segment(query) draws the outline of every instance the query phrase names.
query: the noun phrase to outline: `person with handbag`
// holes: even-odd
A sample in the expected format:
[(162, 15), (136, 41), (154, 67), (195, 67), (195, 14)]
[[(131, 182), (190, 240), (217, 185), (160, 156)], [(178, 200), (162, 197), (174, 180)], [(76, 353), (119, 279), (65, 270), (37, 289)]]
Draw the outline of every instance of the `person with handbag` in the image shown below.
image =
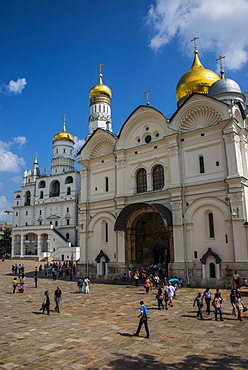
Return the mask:
[(238, 314), (238, 315), (237, 319), (241, 321), (242, 321), (242, 313), (244, 309), (244, 307), (242, 299), (240, 292), (237, 292), (236, 295), (235, 303)]
[(215, 320), (218, 321), (218, 317), (217, 316), (219, 312), (220, 317), (220, 321), (224, 321), (222, 317), (222, 309), (221, 305), (223, 302), (223, 298), (222, 300), (221, 293), (220, 294), (219, 289), (216, 289), (215, 297), (212, 303), (212, 304), (215, 309)]
[(203, 319), (202, 312), (203, 303), (202, 302), (202, 297), (201, 292), (198, 292), (198, 294), (195, 299), (193, 305), (194, 308), (195, 304), (197, 304), (198, 311), (197, 313), (197, 317), (200, 317), (200, 319)]
[(164, 300), (164, 295), (161, 287), (159, 287), (158, 290), (156, 297), (156, 298), (158, 302), (158, 308), (160, 311), (162, 306), (162, 309), (164, 309), (163, 298)]

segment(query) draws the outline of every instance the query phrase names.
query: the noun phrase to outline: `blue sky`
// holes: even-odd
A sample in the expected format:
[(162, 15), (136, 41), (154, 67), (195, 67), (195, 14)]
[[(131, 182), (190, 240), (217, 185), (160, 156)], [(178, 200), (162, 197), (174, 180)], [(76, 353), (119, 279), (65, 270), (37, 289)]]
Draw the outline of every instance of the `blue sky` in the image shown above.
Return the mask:
[(13, 204), (14, 191), (20, 189), (24, 168), (31, 169), (35, 154), (38, 153), (39, 168), (50, 173), (53, 135), (62, 130), (63, 114), (67, 114), (67, 130), (76, 137), (76, 143), (78, 147), (87, 134), (89, 110), (89, 89), (98, 82), (98, 64), (103, 63), (103, 82), (111, 88), (113, 93), (112, 110), (113, 132), (118, 133), (125, 120), (138, 105), (145, 104), (144, 90), (150, 89), (150, 104), (169, 118), (176, 109), (175, 88), (180, 77), (191, 68), (193, 57), (193, 44), (189, 41), (195, 36), (199, 37), (198, 47), (200, 59), (206, 68), (218, 71), (216, 59), (221, 55), (225, 55), (224, 64), (226, 77), (234, 79), (240, 84), (242, 91), (248, 90), (248, 21), (248, 0), (226, 0), (224, 8), (222, 2), (217, 4), (215, 0), (204, 2), (200, 0), (108, 0), (104, 1), (70, 0), (0, 0), (1, 58), (0, 71), (0, 220), (11, 221), (11, 217), (2, 212), (6, 209), (10, 210)]

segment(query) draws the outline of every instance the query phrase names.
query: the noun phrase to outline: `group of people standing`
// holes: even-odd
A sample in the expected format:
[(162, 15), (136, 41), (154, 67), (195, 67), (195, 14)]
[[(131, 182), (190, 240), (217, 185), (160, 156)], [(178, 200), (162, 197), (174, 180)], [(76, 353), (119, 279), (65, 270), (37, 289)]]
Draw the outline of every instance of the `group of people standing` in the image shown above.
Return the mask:
[(90, 281), (89, 276), (88, 278), (87, 276), (83, 279), (81, 276), (78, 280), (77, 284), (79, 289), (79, 293), (83, 293), (84, 292), (85, 294), (89, 293)]
[[(210, 288), (208, 286), (203, 293), (199, 292), (198, 293), (194, 300), (193, 306), (197, 306), (198, 310), (197, 315), (200, 319), (203, 319), (203, 312), (202, 314), (204, 303), (204, 299), (205, 301), (207, 314), (209, 315), (211, 311), (210, 308), (212, 304), (215, 314), (215, 320), (218, 321), (218, 315), (221, 321), (223, 321), (223, 316), (222, 305), (224, 301), (222, 297), (219, 289), (216, 289), (216, 291), (213, 299), (212, 300)], [(238, 320), (242, 321), (242, 314), (246, 309), (243, 303), (240, 291), (236, 288), (231, 289), (230, 296), (230, 301), (232, 308), (232, 313), (236, 316)]]

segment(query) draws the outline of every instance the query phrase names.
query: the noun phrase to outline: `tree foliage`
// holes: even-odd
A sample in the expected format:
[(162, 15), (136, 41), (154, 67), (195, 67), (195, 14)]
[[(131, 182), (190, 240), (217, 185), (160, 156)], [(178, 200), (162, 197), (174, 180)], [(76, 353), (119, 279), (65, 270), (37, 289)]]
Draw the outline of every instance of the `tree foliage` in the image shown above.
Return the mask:
[(0, 254), (3, 255), (6, 253), (9, 254), (11, 253), (11, 242), (12, 240), (11, 229), (7, 228), (4, 228), (2, 231), (1, 235), (0, 233)]

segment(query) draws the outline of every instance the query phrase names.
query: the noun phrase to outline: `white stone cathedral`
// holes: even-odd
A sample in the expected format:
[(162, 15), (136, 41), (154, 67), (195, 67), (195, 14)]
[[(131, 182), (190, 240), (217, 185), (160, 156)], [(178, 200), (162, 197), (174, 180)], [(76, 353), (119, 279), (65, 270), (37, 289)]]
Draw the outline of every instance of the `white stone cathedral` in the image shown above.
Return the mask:
[(162, 113), (149, 105), (137, 107), (122, 126), (118, 136), (112, 133), (110, 110), (112, 93), (108, 86), (103, 85), (101, 73), (99, 84), (90, 89), (90, 111), (88, 139), (79, 152), (81, 168), (81, 190), (79, 204), (79, 227), (81, 254), (78, 268), (84, 273), (92, 276), (109, 278), (120, 277), (129, 269), (135, 271), (138, 267), (161, 264), (168, 275), (181, 277), (186, 285), (229, 285), (235, 268), (241, 276), (248, 276), (248, 163), (247, 112), (245, 108), (245, 98), (238, 84), (232, 80), (225, 78), (221, 67), (221, 77), (203, 67), (195, 49), (192, 67), (180, 80), (176, 89), (178, 108), (171, 119), (167, 119)]
[[(142, 266), (161, 265), (168, 275), (181, 277), (186, 285), (210, 285), (229, 286), (234, 269), (242, 276), (248, 277), (248, 162), (247, 111), (245, 107), (245, 97), (237, 83), (225, 77), (223, 69), (219, 75), (203, 67), (195, 50), (192, 68), (182, 76), (176, 88), (178, 108), (170, 120), (149, 104), (137, 107), (123, 124), (118, 135), (112, 133), (111, 103), (112, 95), (111, 89), (103, 84), (100, 64), (99, 83), (90, 90), (90, 111), (88, 133), (85, 144), (78, 153), (81, 170), (80, 175), (74, 170), (73, 139), (65, 130), (54, 137), (54, 149), (52, 163), (52, 175), (46, 176), (39, 174), (36, 162), (31, 172), (25, 174), (22, 190), (15, 194), (12, 256), (31, 254), (61, 259), (63, 247), (77, 256), (76, 245), (80, 246), (79, 273), (93, 277), (110, 279), (121, 277), (129, 268), (133, 271)], [(62, 240), (68, 240), (68, 245), (63, 245)], [(70, 256), (70, 252), (63, 252), (64, 256)]]

